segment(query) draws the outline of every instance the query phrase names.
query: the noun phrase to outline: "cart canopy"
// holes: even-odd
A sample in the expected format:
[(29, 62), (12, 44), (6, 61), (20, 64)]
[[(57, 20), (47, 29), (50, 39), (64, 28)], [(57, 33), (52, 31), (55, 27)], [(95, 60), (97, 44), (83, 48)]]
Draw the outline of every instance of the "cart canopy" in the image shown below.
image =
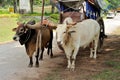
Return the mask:
[(66, 6), (64, 8), (70, 8), (76, 10), (78, 10), (80, 6), (81, 6), (84, 1), (85, 0), (59, 0), (59, 1), (61, 8), (62, 11), (63, 9), (62, 5), (63, 6)]
[(95, 5), (93, 6), (99, 9), (105, 10), (108, 9), (108, 5), (109, 6), (105, 0), (58, 0), (59, 2), (66, 6), (74, 9), (78, 9), (81, 4), (85, 1), (88, 1), (91, 5)]

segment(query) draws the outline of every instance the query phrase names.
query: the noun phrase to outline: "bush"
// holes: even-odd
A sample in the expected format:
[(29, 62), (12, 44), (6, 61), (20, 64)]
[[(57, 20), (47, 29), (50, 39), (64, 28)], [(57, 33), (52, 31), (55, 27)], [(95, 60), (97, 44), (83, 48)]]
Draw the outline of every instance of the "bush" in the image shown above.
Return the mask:
[(59, 20), (59, 14), (51, 14), (50, 17), (56, 20)]
[(9, 11), (5, 10), (1, 9), (3, 10), (0, 10), (0, 14), (9, 14)]
[(11, 18), (9, 17), (16, 18), (17, 18), (21, 15), (17, 14), (0, 14), (0, 18)]

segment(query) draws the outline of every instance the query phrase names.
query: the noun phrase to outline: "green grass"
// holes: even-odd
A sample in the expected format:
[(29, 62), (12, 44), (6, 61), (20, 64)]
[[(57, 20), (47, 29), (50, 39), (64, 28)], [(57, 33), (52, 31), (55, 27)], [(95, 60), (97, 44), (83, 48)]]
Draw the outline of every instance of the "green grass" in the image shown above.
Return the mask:
[(119, 61), (115, 61), (111, 60), (112, 61), (107, 61), (105, 64), (112, 68), (116, 69), (120, 69), (120, 62)]
[(105, 65), (109, 68), (105, 69), (99, 73), (91, 77), (92, 79), (89, 80), (120, 80), (120, 57), (119, 59), (120, 55), (120, 50), (117, 50), (109, 54), (110, 55), (110, 59), (109, 59), (104, 62), (104, 66)]
[(105, 70), (100, 73), (94, 76), (92, 80), (120, 80), (120, 72), (119, 71), (111, 70)]
[(15, 33), (12, 31), (13, 28), (17, 26), (16, 23), (16, 19), (18, 18), (0, 18), (0, 43), (5, 42), (12, 41), (12, 38)]

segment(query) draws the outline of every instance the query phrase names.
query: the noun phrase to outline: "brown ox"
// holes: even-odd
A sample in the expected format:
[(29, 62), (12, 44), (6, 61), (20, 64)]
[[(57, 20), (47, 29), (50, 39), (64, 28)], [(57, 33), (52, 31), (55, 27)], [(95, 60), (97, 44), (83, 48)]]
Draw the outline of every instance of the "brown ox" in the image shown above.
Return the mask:
[[(16, 33), (13, 38), (15, 41), (19, 41), (21, 45), (25, 44), (25, 46), (27, 54), (29, 57), (30, 58), (29, 67), (32, 67), (33, 65), (33, 61), (32, 57), (35, 51), (36, 51), (36, 67), (40, 66), (39, 65), (38, 56), (39, 58), (39, 46), (36, 50), (36, 44), (37, 38), (38, 30), (32, 29), (25, 27), (23, 23), (17, 23), (18, 25), (18, 27), (13, 29), (13, 31), (16, 31)], [(43, 56), (44, 48), (48, 48), (48, 52), (47, 52), (49, 55), (49, 50), (51, 50), (51, 56), (50, 54), (51, 58), (53, 56), (52, 49), (52, 45), (53, 35), (53, 31), (48, 27), (42, 27), (41, 31), (42, 35), (41, 49), (42, 49), (40, 57), (41, 61), (43, 58)], [(29, 22), (26, 24), (31, 24), (31, 25), (35, 24), (35, 21), (31, 21), (33, 22)]]

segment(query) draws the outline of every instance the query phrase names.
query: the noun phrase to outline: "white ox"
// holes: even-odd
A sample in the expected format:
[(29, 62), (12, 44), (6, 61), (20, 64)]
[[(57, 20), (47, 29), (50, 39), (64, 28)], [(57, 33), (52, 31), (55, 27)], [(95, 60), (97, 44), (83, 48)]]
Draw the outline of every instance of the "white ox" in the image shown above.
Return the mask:
[[(96, 21), (92, 19), (87, 19), (74, 25), (70, 25), (62, 26), (61, 29), (62, 27), (61, 32), (62, 32), (61, 36), (61, 39), (59, 43), (61, 43), (66, 55), (67, 59), (68, 59), (68, 63), (67, 68), (73, 70), (75, 69), (75, 64), (76, 56), (78, 52), (80, 47), (84, 47), (84, 48), (88, 46), (89, 46), (90, 43), (94, 43), (94, 47), (92, 48), (91, 46), (90, 51), (90, 56), (91, 58), (95, 58), (97, 57), (96, 52), (97, 52), (97, 48), (98, 44), (100, 31), (100, 27), (97, 21)], [(58, 39), (57, 41), (59, 41)], [(71, 61), (72, 59), (72, 63)], [(60, 29), (59, 30), (60, 32)]]

